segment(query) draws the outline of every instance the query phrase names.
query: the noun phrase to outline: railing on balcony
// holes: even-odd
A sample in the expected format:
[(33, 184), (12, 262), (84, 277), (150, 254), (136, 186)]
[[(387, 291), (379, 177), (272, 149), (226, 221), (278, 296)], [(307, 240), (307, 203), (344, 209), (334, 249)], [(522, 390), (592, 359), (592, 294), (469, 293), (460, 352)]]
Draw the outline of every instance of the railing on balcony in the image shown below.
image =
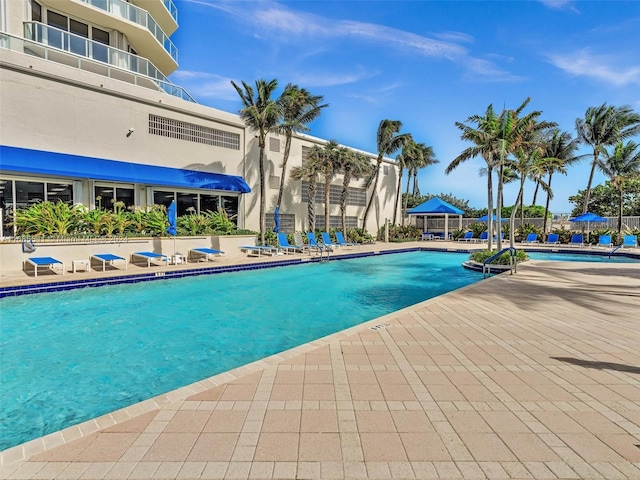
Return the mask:
[(177, 9), (175, 5), (172, 0), (164, 0), (164, 4), (166, 8), (176, 23), (178, 23), (178, 20)]
[(149, 30), (163, 47), (177, 63), (178, 61), (178, 52), (176, 47), (158, 25), (151, 15), (146, 11), (134, 5), (121, 0), (80, 0), (83, 2), (95, 7), (106, 11), (121, 18), (125, 19), (142, 26)]
[(154, 88), (181, 99), (195, 103), (194, 99), (181, 87), (170, 82), (149, 60), (89, 39), (37, 22), (24, 22), (25, 39), (0, 32), (0, 47), (29, 54), (89, 71), (150, 88)]

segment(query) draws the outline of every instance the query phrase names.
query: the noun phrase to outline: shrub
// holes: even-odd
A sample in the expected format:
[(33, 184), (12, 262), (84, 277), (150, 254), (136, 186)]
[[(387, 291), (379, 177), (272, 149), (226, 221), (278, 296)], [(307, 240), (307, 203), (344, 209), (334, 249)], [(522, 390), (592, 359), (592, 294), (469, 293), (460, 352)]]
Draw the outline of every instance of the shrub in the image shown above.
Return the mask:
[[(481, 251), (475, 252), (470, 255), (470, 260), (480, 263), (482, 263), (493, 255), (494, 255), (498, 252), (495, 250), (485, 250)], [(505, 252), (493, 261), (492, 260), (492, 264), (503, 265), (510, 265), (510, 252)], [(516, 250), (516, 258), (518, 262), (522, 262), (528, 260), (528, 255), (522, 250)]]

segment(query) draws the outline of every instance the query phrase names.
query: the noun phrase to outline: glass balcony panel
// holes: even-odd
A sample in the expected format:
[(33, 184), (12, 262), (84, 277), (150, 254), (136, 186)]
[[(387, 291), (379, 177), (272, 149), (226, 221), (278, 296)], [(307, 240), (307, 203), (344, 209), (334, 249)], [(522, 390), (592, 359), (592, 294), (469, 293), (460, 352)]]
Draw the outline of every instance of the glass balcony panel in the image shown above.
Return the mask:
[(147, 11), (121, 0), (80, 0), (83, 2), (106, 11), (144, 27), (148, 30), (171, 56), (177, 62), (178, 50), (168, 37), (157, 24), (153, 18)]
[(169, 12), (175, 21), (177, 24), (178, 22), (177, 13), (177, 9), (172, 0), (164, 0), (164, 4), (166, 8)]
[[(147, 59), (71, 33), (60, 29), (37, 22), (24, 22), (24, 38), (40, 45), (44, 45), (105, 64), (152, 80), (158, 89), (185, 100), (196, 102), (183, 88), (173, 84)], [(5, 48), (11, 48), (11, 42), (7, 39)], [(51, 59), (46, 50), (43, 58)], [(29, 50), (25, 45), (24, 50)]]

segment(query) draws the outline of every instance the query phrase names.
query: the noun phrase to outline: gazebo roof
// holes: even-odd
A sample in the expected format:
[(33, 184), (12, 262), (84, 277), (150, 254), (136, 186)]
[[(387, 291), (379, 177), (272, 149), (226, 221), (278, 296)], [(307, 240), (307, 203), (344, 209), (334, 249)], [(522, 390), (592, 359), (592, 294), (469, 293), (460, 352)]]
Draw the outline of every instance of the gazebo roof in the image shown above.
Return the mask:
[(437, 197), (434, 197), (429, 200), (411, 209), (406, 213), (409, 215), (418, 215), (441, 214), (463, 215), (464, 213), (462, 210)]

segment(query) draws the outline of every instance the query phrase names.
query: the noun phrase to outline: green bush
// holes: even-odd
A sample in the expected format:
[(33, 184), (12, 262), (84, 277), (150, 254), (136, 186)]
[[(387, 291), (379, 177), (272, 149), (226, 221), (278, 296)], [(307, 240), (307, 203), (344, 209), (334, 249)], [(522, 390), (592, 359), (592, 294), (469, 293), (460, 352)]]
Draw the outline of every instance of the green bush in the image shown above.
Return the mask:
[[(399, 242), (419, 240), (422, 234), (422, 230), (414, 226), (410, 225), (403, 226), (399, 225), (389, 225), (389, 241), (394, 242)], [(380, 240), (385, 240), (385, 228), (384, 226), (379, 229), (377, 238)]]
[[(480, 263), (482, 263), (493, 255), (497, 254), (497, 250), (484, 250), (482, 251), (475, 252), (470, 255), (470, 260)], [(510, 265), (510, 252), (505, 252), (493, 261), (492, 260), (492, 264), (503, 265)], [(522, 250), (516, 250), (516, 258), (518, 262), (522, 262), (529, 259), (528, 255)]]

